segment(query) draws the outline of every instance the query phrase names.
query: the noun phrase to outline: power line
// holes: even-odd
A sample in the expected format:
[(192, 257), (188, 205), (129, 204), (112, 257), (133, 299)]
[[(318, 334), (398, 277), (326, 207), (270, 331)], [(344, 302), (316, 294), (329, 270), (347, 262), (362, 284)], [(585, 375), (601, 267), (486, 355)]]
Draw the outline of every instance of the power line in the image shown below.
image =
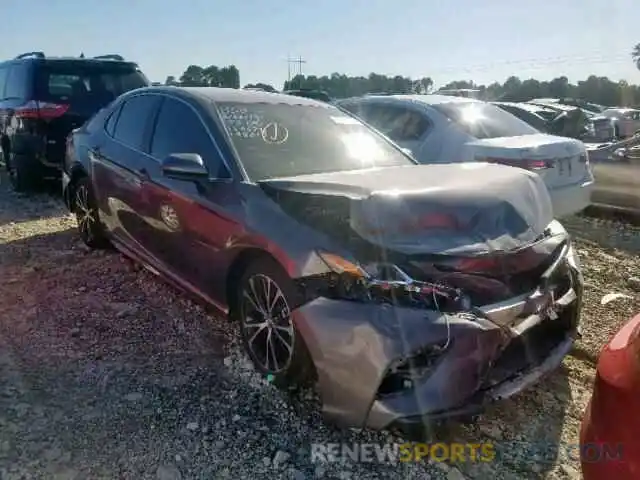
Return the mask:
[(302, 75), (302, 65), (307, 63), (306, 59), (305, 61), (301, 56), (298, 56), (298, 58), (291, 58), (289, 55), (287, 59), (288, 67), (288, 79), (290, 82), (291, 78), (291, 65), (293, 64), (297, 64), (298, 75)]
[(520, 66), (524, 64), (529, 64), (528, 70), (537, 69), (556, 64), (573, 65), (588, 63), (602, 64), (603, 63), (615, 63), (623, 61), (631, 61), (630, 55), (613, 55), (603, 54), (588, 56), (563, 56), (532, 59), (513, 60), (483, 64), (472, 65), (467, 67), (457, 67), (452, 66), (443, 68), (438, 68), (438, 74), (445, 73), (450, 73), (473, 72), (484, 71), (507, 66)]

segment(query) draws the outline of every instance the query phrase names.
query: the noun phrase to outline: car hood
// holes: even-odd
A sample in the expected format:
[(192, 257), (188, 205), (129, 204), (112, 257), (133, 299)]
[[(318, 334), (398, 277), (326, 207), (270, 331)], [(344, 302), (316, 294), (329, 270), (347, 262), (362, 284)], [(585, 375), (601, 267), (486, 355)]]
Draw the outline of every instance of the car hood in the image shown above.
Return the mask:
[(542, 179), (535, 174), (518, 168), (484, 163), (406, 166), (317, 174), (267, 180), (259, 183), (263, 189), (291, 215), (317, 229), (323, 222), (329, 235), (337, 236), (341, 225), (347, 223), (349, 228), (369, 244), (406, 254), (471, 255), (514, 250), (531, 244), (542, 236), (553, 218), (551, 201)]

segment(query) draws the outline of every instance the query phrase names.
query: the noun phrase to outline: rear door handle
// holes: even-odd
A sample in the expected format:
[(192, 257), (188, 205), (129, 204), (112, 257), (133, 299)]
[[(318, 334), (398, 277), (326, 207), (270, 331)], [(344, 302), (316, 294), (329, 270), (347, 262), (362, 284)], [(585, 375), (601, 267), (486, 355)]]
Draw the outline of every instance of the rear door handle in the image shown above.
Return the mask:
[(150, 178), (149, 177), (149, 174), (147, 170), (144, 168), (140, 168), (138, 171), (139, 174), (141, 178), (146, 179)]

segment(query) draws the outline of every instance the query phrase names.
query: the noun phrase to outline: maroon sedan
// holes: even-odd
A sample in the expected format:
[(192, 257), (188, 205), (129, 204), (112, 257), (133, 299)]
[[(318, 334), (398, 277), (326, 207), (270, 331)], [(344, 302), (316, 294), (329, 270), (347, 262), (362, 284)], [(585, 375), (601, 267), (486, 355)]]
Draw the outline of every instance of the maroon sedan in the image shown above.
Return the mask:
[(581, 433), (582, 468), (585, 480), (635, 480), (640, 479), (640, 384), (640, 314), (625, 325), (602, 350), (598, 363), (593, 395), (583, 418)]
[(547, 188), (539, 175), (518, 168), (487, 164), (419, 165), (388, 138), (334, 105), (292, 95), (219, 88), (149, 87), (125, 94), (69, 137), (62, 187), (70, 209), (76, 214), (81, 237), (88, 246), (103, 247), (110, 244), (169, 281), (214, 306), (236, 323), (245, 348), (257, 369), (281, 386), (317, 383), (326, 416), (343, 425), (376, 428), (421, 426), (434, 420), (477, 414), (486, 403), (518, 393), (558, 366), (578, 333), (583, 279), (568, 233), (554, 218)]

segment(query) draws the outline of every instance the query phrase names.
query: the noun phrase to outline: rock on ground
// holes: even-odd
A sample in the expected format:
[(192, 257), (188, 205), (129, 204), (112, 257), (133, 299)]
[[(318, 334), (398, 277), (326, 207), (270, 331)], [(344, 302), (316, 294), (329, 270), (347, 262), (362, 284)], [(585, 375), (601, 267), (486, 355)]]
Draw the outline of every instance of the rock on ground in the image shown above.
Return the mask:
[[(594, 373), (593, 360), (603, 340), (620, 326), (640, 305), (627, 279), (639, 275), (640, 260), (631, 246), (637, 230), (598, 224), (579, 218), (571, 220), (587, 281), (583, 339), (575, 356), (567, 358), (563, 368), (532, 389), (490, 409), (475, 424), (451, 426), (441, 439), (475, 443), (495, 441), (500, 454), (494, 462), (458, 464), (452, 467), (435, 463), (390, 464), (312, 463), (310, 452), (311, 443), (361, 442), (382, 444), (403, 441), (387, 432), (341, 431), (322, 422), (314, 394), (292, 399), (274, 389), (265, 379), (258, 377), (235, 341), (235, 328), (224, 319), (213, 317), (181, 294), (113, 252), (90, 252), (78, 242), (73, 221), (56, 197), (44, 194), (28, 198), (9, 193), (3, 183), (0, 187), (0, 461), (1, 478), (174, 479), (226, 478), (278, 479), (282, 478), (427, 479), (493, 478), (500, 479), (579, 479), (579, 465), (561, 444), (577, 442), (580, 418), (589, 396)], [(609, 291), (620, 291), (634, 297), (629, 301), (600, 305), (600, 298)], [(623, 250), (611, 247), (616, 236), (624, 236)], [(532, 442), (549, 447), (541, 454)], [(589, 233), (598, 232), (597, 244)]]

